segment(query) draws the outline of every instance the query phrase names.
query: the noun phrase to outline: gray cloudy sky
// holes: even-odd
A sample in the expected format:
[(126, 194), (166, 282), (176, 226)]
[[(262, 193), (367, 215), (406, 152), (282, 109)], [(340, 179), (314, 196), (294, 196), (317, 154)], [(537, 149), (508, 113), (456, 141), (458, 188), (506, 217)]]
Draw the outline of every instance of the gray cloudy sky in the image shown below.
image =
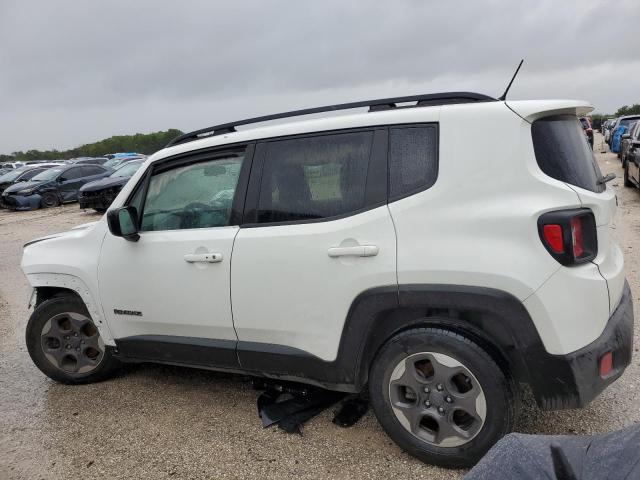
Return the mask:
[(470, 90), (499, 96), (521, 57), (526, 61), (510, 94), (514, 98), (576, 98), (590, 100), (600, 112), (614, 111), (623, 104), (640, 103), (640, 0), (600, 1), (591, 0), (522, 2), (510, 0), (472, 1), (314, 1), (288, 0), (236, 1), (188, 0), (169, 2), (154, 0), (53, 1), (0, 0), (0, 154), (33, 148), (68, 148), (114, 135), (177, 128), (191, 130), (234, 119), (321, 104), (449, 90)]

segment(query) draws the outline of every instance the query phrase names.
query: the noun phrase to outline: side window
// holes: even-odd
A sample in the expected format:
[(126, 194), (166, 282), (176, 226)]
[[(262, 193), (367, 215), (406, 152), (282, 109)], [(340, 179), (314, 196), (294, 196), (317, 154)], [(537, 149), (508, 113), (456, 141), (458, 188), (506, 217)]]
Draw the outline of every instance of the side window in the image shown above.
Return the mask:
[(101, 167), (93, 165), (84, 165), (80, 168), (82, 169), (83, 176), (88, 176), (97, 175), (103, 173), (104, 173), (104, 171)]
[(431, 187), (435, 183), (438, 173), (438, 129), (436, 125), (394, 127), (390, 128), (389, 161), (389, 196), (391, 200), (399, 198)]
[(357, 132), (327, 135), (268, 142), (262, 175), (258, 207), (258, 223), (298, 221), (331, 217), (359, 210), (365, 206), (365, 194), (368, 165), (372, 147), (373, 131)]
[(74, 180), (82, 177), (82, 174), (81, 167), (74, 167), (76, 168), (71, 168), (67, 170), (61, 175), (60, 180), (63, 181)]
[[(235, 155), (176, 167), (153, 174), (150, 179), (143, 207), (141, 231), (151, 231), (217, 227), (229, 225), (235, 191), (244, 157)], [(140, 211), (139, 204), (140, 193), (136, 193), (130, 203)]]
[(36, 175), (44, 171), (44, 169), (34, 169), (26, 172), (18, 178), (21, 180), (25, 181), (29, 180)]

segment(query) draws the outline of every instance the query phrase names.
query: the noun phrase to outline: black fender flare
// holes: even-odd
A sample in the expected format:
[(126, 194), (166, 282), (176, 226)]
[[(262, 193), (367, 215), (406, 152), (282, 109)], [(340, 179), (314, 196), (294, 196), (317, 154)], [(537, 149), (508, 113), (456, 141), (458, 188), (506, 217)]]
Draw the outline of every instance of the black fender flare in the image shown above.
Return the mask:
[(412, 284), (376, 287), (362, 292), (352, 303), (345, 321), (336, 359), (329, 363), (307, 352), (289, 347), (239, 341), (237, 347), (238, 357), (243, 368), (276, 374), (289, 378), (300, 378), (334, 389), (357, 392), (367, 384), (370, 367), (380, 347), (397, 333), (414, 327), (437, 326), (457, 331), (473, 338), (487, 348), (497, 361), (517, 380), (526, 382), (531, 378), (525, 359), (533, 351), (546, 353), (531, 318), (522, 303), (513, 295), (499, 290), (483, 287), (435, 284)]

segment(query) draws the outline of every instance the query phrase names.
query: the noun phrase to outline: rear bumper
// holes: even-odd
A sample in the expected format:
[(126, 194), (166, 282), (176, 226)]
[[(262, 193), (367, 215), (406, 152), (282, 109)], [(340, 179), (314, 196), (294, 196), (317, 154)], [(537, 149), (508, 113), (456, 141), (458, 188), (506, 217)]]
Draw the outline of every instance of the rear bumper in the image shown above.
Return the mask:
[[(588, 345), (581, 349), (566, 355), (551, 355), (543, 352), (529, 356), (527, 364), (530, 375), (530, 383), (539, 406), (547, 410), (553, 410), (584, 407), (622, 374), (631, 361), (633, 346), (633, 328), (634, 320), (632, 299), (629, 285), (625, 282), (621, 301), (612, 314), (601, 336)], [(604, 378), (600, 378), (599, 363), (603, 355), (609, 351), (613, 352), (613, 370)]]
[(0, 198), (0, 205), (4, 208), (15, 210), (31, 210), (38, 209), (40, 206), (41, 196), (37, 194), (27, 196), (17, 195), (5, 195), (3, 194)]

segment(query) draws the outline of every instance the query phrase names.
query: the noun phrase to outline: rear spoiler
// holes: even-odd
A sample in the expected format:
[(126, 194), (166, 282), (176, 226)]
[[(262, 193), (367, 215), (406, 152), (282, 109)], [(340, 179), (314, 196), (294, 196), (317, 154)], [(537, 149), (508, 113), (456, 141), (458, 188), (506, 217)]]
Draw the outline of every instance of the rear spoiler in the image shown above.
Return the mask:
[(525, 100), (523, 101), (506, 101), (505, 104), (515, 113), (526, 121), (530, 123), (540, 118), (555, 115), (574, 115), (579, 117), (587, 114), (595, 108), (587, 102), (575, 100)]

